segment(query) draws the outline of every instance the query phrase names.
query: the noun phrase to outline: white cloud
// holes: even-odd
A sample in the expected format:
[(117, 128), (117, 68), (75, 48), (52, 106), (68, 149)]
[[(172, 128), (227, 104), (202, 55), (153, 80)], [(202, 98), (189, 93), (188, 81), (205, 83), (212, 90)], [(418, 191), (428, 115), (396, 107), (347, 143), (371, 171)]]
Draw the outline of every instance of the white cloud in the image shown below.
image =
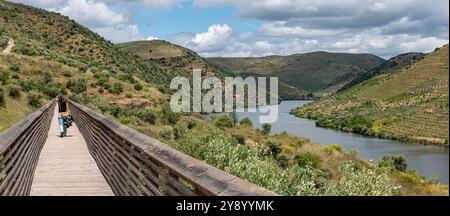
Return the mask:
[(263, 33), (269, 36), (274, 36), (278, 37), (291, 36), (309, 38), (314, 37), (335, 35), (339, 33), (337, 30), (321, 29), (306, 29), (300, 26), (286, 26), (286, 22), (282, 21), (284, 22), (278, 22), (266, 23), (262, 24), (262, 25), (260, 29)]
[(386, 5), (382, 2), (375, 2), (369, 6), (369, 9), (374, 12), (382, 12), (386, 10), (387, 9)]
[(75, 20), (81, 23), (95, 28), (98, 27), (104, 27), (121, 24), (125, 22), (125, 18), (124, 15), (113, 11), (105, 4), (100, 2), (95, 2), (88, 0), (69, 0), (65, 6), (55, 11), (59, 12), (65, 15), (70, 17)]
[(117, 4), (115, 3), (132, 4), (139, 4), (143, 6), (154, 8), (158, 8), (169, 9), (176, 6), (179, 6), (183, 0), (132, 0), (134, 1), (126, 0), (98, 0), (96, 1), (101, 1), (109, 4), (112, 3)]
[(208, 52), (217, 50), (222, 49), (226, 46), (227, 42), (231, 37), (232, 33), (232, 29), (226, 24), (220, 25), (222, 24), (215, 24), (208, 27), (208, 31), (206, 32), (196, 34), (192, 40), (191, 41), (193, 45), (196, 49), (197, 50), (201, 52)]
[(150, 36), (145, 39), (150, 41), (153, 40), (159, 40), (159, 38), (157, 37)]

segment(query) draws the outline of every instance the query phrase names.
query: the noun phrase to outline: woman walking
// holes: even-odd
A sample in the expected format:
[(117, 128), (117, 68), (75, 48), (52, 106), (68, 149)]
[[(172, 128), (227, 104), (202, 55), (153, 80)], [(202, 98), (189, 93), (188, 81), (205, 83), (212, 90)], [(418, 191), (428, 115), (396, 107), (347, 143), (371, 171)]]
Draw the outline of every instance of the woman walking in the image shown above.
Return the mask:
[(58, 108), (58, 121), (59, 125), (60, 133), (61, 138), (67, 135), (67, 129), (70, 125), (68, 121), (70, 120), (70, 110), (67, 102), (64, 96), (63, 97), (62, 95), (57, 98)]

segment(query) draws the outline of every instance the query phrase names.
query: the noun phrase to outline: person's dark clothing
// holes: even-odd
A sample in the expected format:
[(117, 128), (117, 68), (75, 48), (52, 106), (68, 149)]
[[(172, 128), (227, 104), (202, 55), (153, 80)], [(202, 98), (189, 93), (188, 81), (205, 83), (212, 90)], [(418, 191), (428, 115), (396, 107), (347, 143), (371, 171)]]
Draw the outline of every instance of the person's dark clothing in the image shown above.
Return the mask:
[(67, 105), (66, 101), (60, 101), (59, 104), (59, 110), (60, 114), (62, 112), (67, 112)]

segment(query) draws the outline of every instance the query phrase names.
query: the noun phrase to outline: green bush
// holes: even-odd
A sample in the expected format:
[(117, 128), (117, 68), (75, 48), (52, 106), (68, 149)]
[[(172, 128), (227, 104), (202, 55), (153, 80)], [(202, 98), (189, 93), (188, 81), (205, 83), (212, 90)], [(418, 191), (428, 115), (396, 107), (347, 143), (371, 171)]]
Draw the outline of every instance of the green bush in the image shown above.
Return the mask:
[(20, 65), (18, 64), (12, 64), (9, 69), (14, 72), (20, 72)]
[(270, 134), (272, 126), (269, 124), (263, 124), (263, 126), (262, 126), (264, 134)]
[(87, 86), (86, 81), (85, 79), (80, 79), (76, 81), (70, 80), (66, 83), (66, 87), (73, 93), (75, 94), (79, 94), (86, 91), (87, 90)]
[(220, 117), (215, 120), (214, 124), (216, 127), (223, 128), (232, 128), (234, 124), (233, 125), (233, 120), (228, 116), (226, 115), (224, 115)]
[(117, 95), (123, 92), (123, 88), (122, 83), (118, 82), (115, 82), (112, 87), (109, 88), (108, 91), (113, 94), (117, 94)]
[(261, 156), (272, 156), (276, 157), (282, 150), (282, 146), (280, 142), (272, 140), (265, 140), (260, 147), (259, 154)]
[(139, 83), (137, 83), (134, 85), (134, 89), (138, 91), (141, 91), (143, 89), (143, 85)]
[(165, 108), (163, 108), (163, 115), (165, 118), (167, 122), (167, 123), (171, 124), (175, 124), (179, 121), (180, 117), (180, 113), (176, 113), (171, 110), (170, 106), (165, 106)]
[(170, 126), (166, 126), (168, 125), (164, 126), (161, 130), (159, 134), (163, 139), (169, 140), (173, 139), (174, 131), (174, 129)]
[(244, 136), (240, 134), (232, 134), (233, 138), (234, 137), (238, 144), (245, 144), (245, 136)]
[(197, 125), (197, 121), (193, 118), (189, 118), (187, 121), (187, 127), (188, 129), (192, 129)]
[(22, 91), (27, 92), (28, 92), (34, 89), (35, 88), (34, 83), (33, 81), (29, 80), (20, 80), (19, 82), (20, 88), (21, 86)]
[(246, 117), (240, 121), (240, 125), (244, 126), (248, 126), (253, 127), (253, 124), (251, 120), (249, 119), (251, 118)]
[(9, 79), (9, 75), (8, 72), (1, 72), (0, 70), (0, 84), (5, 84), (8, 79)]
[(118, 117), (125, 113), (127, 113), (126, 109), (121, 106), (122, 105), (112, 104), (109, 109), (111, 115), (114, 115), (112, 116)]
[(318, 168), (320, 163), (320, 160), (318, 156), (312, 153), (308, 152), (301, 152), (303, 153), (298, 153), (294, 158), (295, 163), (299, 166), (302, 167), (310, 166), (311, 167)]
[(407, 166), (406, 158), (402, 155), (384, 155), (380, 160), (378, 163), (378, 166), (381, 167), (385, 167), (392, 168), (399, 171), (404, 172), (406, 171), (408, 164)]
[(41, 100), (42, 96), (40, 93), (33, 91), (29, 93), (27, 97), (27, 101), (28, 105), (30, 105), (32, 107), (37, 108), (41, 106), (42, 106)]
[(344, 153), (344, 150), (342, 146), (338, 144), (330, 144), (326, 146), (325, 151), (329, 154), (333, 153), (335, 151), (340, 153)]
[(156, 113), (150, 110), (144, 110), (139, 113), (140, 118), (145, 122), (150, 123), (148, 124), (154, 125), (156, 122), (157, 117)]
[(281, 153), (276, 156), (276, 160), (278, 163), (280, 167), (287, 168), (290, 164), (290, 160), (289, 155), (285, 154), (286, 153)]
[(20, 87), (15, 85), (11, 85), (10, 87), (9, 85), (9, 94), (8, 92), (9, 97), (16, 99), (20, 97), (21, 95), (21, 91)]

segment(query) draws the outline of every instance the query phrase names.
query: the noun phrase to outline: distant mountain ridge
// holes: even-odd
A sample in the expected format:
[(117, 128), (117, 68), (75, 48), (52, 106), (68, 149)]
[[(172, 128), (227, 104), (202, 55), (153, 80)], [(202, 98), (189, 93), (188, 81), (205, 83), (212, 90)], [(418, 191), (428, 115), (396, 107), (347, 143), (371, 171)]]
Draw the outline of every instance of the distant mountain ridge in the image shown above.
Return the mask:
[(309, 92), (328, 92), (332, 93), (336, 91), (360, 74), (366, 73), (371, 69), (385, 62), (385, 60), (377, 56), (370, 54), (360, 54), (332, 53), (322, 51), (302, 54), (296, 54), (288, 56), (272, 56), (252, 58), (253, 57), (239, 58), (225, 58), (221, 57), (213, 58), (208, 58), (208, 60), (236, 74), (247, 73), (254, 73), (269, 76), (275, 76), (279, 77), (280, 81), (284, 82), (298, 89)]
[[(219, 77), (232, 76), (236, 75), (220, 65), (210, 61), (202, 57), (195, 52), (187, 48), (161, 40), (153, 40), (149, 41), (137, 41), (118, 44), (116, 45), (123, 50), (133, 54), (142, 59), (168, 68), (183, 71), (178, 74), (190, 75), (192, 69), (204, 69), (204, 75), (214, 75)], [(298, 99), (304, 99), (308, 97), (307, 92), (298, 89), (284, 82), (279, 82), (279, 97), (281, 100)], [(243, 77), (254, 76), (264, 76), (264, 74), (250, 73), (240, 74)]]

